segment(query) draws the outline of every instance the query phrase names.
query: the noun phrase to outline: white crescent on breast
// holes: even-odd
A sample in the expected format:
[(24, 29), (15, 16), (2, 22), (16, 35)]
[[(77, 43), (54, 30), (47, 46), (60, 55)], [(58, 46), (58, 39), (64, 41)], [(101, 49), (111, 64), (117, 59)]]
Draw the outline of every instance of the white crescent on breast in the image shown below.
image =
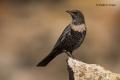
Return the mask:
[(84, 24), (77, 25), (71, 24), (71, 28), (75, 31), (82, 32), (86, 30), (86, 25)]

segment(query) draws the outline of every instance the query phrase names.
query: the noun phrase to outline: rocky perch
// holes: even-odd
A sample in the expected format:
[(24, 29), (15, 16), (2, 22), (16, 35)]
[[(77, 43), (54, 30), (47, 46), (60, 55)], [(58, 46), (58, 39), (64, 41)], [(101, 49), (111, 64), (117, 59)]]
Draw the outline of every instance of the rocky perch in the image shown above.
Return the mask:
[(112, 71), (107, 70), (100, 66), (96, 64), (88, 64), (75, 59), (69, 57), (67, 61), (69, 76), (69, 80), (120, 80), (120, 74), (114, 73), (110, 72)]

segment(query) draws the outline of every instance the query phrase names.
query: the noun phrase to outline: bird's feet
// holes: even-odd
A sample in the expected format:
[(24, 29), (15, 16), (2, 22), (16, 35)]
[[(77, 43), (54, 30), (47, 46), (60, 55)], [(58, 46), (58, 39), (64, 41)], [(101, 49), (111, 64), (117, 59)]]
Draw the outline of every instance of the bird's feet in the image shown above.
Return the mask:
[(66, 53), (69, 57), (74, 58), (74, 57), (70, 52), (66, 52)]

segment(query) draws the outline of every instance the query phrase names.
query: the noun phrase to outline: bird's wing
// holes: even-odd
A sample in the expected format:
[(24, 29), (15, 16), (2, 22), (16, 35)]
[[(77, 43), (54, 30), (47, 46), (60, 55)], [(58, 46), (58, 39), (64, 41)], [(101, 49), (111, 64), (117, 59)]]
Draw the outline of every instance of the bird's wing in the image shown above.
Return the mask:
[(63, 44), (61, 44), (65, 39), (68, 34), (70, 34), (71, 30), (71, 28), (69, 24), (64, 30), (57, 41), (53, 49), (55, 49), (61, 46)]

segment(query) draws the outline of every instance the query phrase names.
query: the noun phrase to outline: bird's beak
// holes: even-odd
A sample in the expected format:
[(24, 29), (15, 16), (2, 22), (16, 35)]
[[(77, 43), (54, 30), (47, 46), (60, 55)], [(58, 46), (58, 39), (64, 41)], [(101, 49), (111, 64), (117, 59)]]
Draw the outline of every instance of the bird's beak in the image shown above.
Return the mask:
[(68, 10), (65, 12), (70, 13), (70, 11)]
[(69, 10), (66, 11), (66, 12), (72, 15), (72, 12)]
[(72, 11), (68, 10), (66, 12), (68, 13), (72, 16), (74, 16), (74, 13)]

